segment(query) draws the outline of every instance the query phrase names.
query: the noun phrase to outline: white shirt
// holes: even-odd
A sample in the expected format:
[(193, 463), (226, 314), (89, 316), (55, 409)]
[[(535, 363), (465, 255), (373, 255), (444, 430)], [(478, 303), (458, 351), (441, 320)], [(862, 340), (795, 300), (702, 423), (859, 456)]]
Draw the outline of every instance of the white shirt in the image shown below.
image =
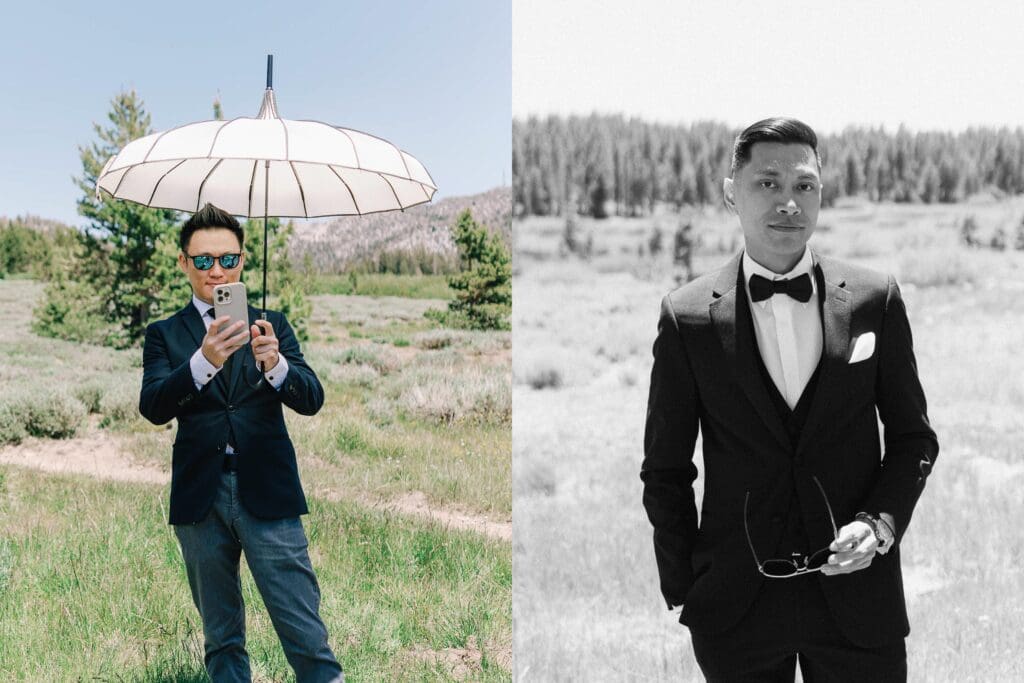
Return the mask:
[[(222, 369), (214, 366), (206, 359), (200, 346), (190, 359), (190, 367), (194, 383), (197, 389), (201, 389)], [(272, 369), (264, 373), (265, 378), (273, 389), (279, 390), (285, 379), (289, 367), (284, 356), (280, 354), (278, 364)], [(192, 302), (198, 311), (207, 331), (214, 320), (206, 313), (214, 306), (204, 302), (193, 294)], [(225, 449), (225, 453), (234, 453), (233, 448), (229, 443)]]
[[(806, 247), (803, 256), (793, 269), (783, 275), (775, 273), (757, 263), (744, 251), (743, 267), (746, 293), (754, 322), (754, 329), (760, 353), (771, 378), (790, 408), (794, 408), (820, 360), (823, 346), (823, 338), (816, 279), (813, 272), (813, 260), (810, 252)], [(786, 294), (776, 294), (764, 301), (752, 302), (749, 283), (752, 275), (756, 274), (771, 280), (792, 279), (805, 273), (809, 275), (812, 285), (812, 296), (808, 302), (800, 302)]]

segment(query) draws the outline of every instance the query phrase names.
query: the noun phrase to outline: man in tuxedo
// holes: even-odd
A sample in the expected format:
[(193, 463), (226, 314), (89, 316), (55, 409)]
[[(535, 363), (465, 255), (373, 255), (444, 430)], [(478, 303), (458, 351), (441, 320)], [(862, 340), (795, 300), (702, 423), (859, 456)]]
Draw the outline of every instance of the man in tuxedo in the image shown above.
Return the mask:
[(282, 404), (304, 415), (315, 415), (323, 405), (324, 392), (313, 370), (306, 364), (293, 331), (282, 313), (267, 311), (267, 320), (258, 319), (259, 311), (249, 306), (250, 328), (242, 320), (225, 327), (228, 316), (213, 319), (213, 290), (216, 285), (240, 281), (244, 261), (242, 228), (232, 216), (208, 203), (181, 226), (179, 267), (189, 280), (194, 296), (177, 314), (146, 327), (140, 413), (155, 425), (178, 419), (178, 429), (173, 448), (169, 520), (180, 542), (192, 596), (202, 618), (205, 640), (205, 664), (212, 681), (250, 681), (251, 675), (245, 644), (245, 618), (239, 571), (242, 551), (298, 682), (343, 681), (343, 673), (328, 644), (328, 634), (319, 614), (320, 592), (307, 552), (307, 539), (299, 516), (308, 512), (298, 473), (294, 450), (283, 419)]
[[(667, 294), (662, 303), (646, 419), (643, 502), (652, 525), (661, 590), (670, 609), (682, 605), (680, 621), (688, 626), (696, 659), (708, 681), (793, 681), (797, 661), (805, 681), (905, 681), (906, 673), (905, 637), (909, 632), (900, 571), (899, 544), (939, 449), (917, 373), (907, 314), (894, 278), (812, 252), (806, 245), (816, 225), (821, 198), (820, 163), (814, 131), (796, 119), (772, 118), (750, 125), (735, 141), (731, 176), (723, 184), (725, 203), (743, 227), (745, 250), (722, 267)], [(691, 459), (699, 430), (703, 444), (704, 489), (699, 526), (692, 484), (698, 473)], [(884, 457), (876, 414), (883, 424)]]

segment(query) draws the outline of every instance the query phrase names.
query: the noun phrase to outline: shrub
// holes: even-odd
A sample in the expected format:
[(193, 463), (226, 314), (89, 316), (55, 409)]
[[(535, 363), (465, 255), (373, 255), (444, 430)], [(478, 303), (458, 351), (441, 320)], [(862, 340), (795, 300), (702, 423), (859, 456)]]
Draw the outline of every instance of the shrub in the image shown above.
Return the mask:
[(87, 413), (86, 407), (77, 399), (63, 391), (45, 394), (24, 394), (15, 405), (23, 419), (27, 434), (37, 437), (62, 439), (75, 436)]
[(142, 418), (139, 412), (139, 394), (134, 386), (121, 385), (102, 396), (99, 412), (103, 413), (102, 427), (134, 423)]
[(73, 396), (83, 403), (87, 410), (90, 414), (101, 412), (101, 402), (106, 392), (105, 387), (97, 381), (90, 381), (76, 385), (72, 391)]
[(23, 417), (18, 412), (13, 405), (8, 403), (0, 404), (0, 446), (19, 443), (28, 436)]

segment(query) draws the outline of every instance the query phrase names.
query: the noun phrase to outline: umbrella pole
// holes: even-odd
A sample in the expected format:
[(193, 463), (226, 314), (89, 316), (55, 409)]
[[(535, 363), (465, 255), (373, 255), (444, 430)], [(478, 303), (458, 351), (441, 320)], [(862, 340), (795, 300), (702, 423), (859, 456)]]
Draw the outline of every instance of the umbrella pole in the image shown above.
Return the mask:
[[(263, 299), (262, 306), (261, 319), (266, 320), (267, 318), (266, 308), (268, 259), (268, 199), (269, 177), (269, 158), (265, 162), (265, 183), (264, 206), (264, 243), (263, 266), (263, 280), (262, 295)], [(265, 371), (262, 361), (260, 367), (261, 373)]]

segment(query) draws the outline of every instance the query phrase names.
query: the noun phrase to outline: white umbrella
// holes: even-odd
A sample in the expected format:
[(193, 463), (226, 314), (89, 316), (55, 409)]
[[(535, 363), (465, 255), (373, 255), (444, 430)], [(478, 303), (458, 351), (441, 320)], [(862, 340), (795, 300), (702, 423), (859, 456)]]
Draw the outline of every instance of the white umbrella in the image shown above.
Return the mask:
[(272, 55), (268, 55), (267, 86), (258, 116), (196, 122), (134, 140), (106, 162), (96, 182), (96, 192), (151, 207), (197, 212), (207, 201), (232, 214), (247, 217), (264, 216), (263, 309), (266, 313), (266, 217), (316, 217), (334, 215), (360, 215), (406, 208), (430, 201), (438, 188), (422, 164), (387, 141), (368, 134), (315, 121), (280, 119), (272, 87)]

